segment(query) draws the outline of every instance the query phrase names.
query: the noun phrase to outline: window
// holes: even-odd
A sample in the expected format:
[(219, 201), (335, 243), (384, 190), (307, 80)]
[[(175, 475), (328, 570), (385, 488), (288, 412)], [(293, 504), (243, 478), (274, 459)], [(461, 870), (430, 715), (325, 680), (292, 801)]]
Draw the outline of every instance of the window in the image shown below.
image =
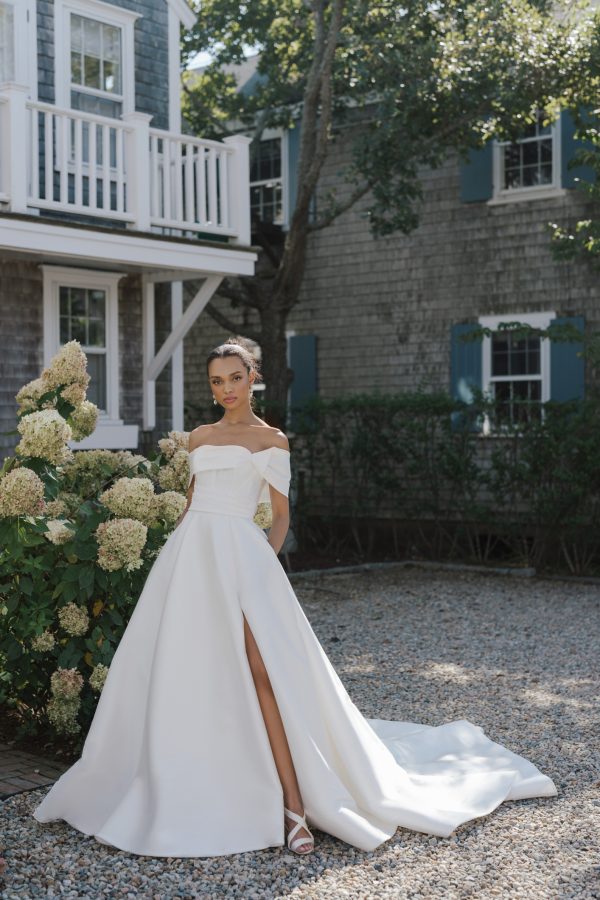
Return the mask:
[(0, 83), (6, 81), (13, 81), (15, 77), (14, 42), (14, 10), (11, 4), (0, 2)]
[(118, 282), (125, 276), (121, 273), (103, 272), (43, 265), (42, 269), (44, 277), (44, 354), (45, 366), (64, 343), (70, 340), (78, 340), (88, 359), (88, 371), (91, 377), (87, 397), (100, 408), (99, 424), (123, 424), (119, 418), (119, 360), (118, 337)]
[[(555, 316), (554, 312), (501, 316), (480, 317), (479, 324), (492, 330), (492, 335), (483, 338), (482, 353), (482, 390), (496, 400), (497, 427), (519, 424), (542, 416), (542, 404), (550, 398), (550, 341), (534, 335), (517, 335), (508, 328), (499, 328), (502, 323), (518, 322), (536, 329), (546, 329)], [(489, 432), (491, 423), (485, 422), (483, 432)]]
[(139, 14), (101, 0), (55, 0), (55, 57), (58, 62), (55, 72), (56, 106), (70, 108), (113, 118), (133, 112), (135, 108), (134, 61), (134, 25)]
[(514, 142), (494, 141), (494, 199), (524, 199), (529, 196), (537, 196), (548, 192), (555, 193), (560, 185), (560, 159), (559, 120), (549, 125), (543, 125), (541, 112), (534, 123), (526, 127), (521, 138)]
[(250, 181), (251, 215), (253, 220), (271, 224), (283, 225), (286, 219), (284, 206), (283, 183), (284, 166), (283, 161), (283, 137), (279, 135), (270, 137), (266, 136), (261, 140), (251, 156), (250, 171)]
[(60, 345), (72, 340), (79, 341), (88, 359), (88, 371), (91, 377), (87, 395), (88, 399), (95, 403), (102, 412), (107, 412), (107, 347), (106, 343), (107, 305), (107, 290), (61, 285), (59, 289)]
[(122, 28), (105, 23), (74, 13), (70, 14), (71, 107), (115, 118), (120, 116), (122, 109)]

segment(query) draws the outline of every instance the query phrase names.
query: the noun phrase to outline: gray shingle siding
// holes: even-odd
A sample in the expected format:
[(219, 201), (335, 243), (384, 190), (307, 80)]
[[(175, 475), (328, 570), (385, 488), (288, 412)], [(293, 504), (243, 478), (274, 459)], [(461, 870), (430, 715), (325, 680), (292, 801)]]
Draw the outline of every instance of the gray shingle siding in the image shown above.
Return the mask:
[[(143, 14), (135, 26), (135, 98), (136, 110), (153, 116), (151, 126), (168, 130), (169, 115), (168, 58), (168, 8), (166, 0), (120, 0), (112, 5)], [(38, 53), (38, 95), (42, 102), (55, 103), (54, 78), (54, 0), (37, 0)]]

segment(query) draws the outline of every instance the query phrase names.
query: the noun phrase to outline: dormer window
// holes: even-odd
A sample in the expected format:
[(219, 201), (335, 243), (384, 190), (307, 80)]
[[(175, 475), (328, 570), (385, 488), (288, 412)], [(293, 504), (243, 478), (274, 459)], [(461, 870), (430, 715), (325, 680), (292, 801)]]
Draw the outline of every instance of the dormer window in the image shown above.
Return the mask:
[(56, 105), (63, 108), (70, 108), (115, 119), (133, 112), (135, 108), (134, 58), (134, 25), (140, 14), (101, 0), (55, 0), (55, 57), (58, 62), (56, 69)]
[(114, 118), (120, 116), (122, 109), (122, 28), (98, 21), (72, 12), (70, 16), (71, 106), (75, 109), (81, 109)]

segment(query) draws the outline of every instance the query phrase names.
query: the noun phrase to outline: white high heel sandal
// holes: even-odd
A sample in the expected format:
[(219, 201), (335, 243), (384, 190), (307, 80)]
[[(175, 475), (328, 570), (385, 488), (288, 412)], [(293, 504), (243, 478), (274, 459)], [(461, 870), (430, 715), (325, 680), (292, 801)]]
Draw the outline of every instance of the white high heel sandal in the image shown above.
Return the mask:
[[(287, 832), (286, 838), (288, 848), (299, 855), (305, 855), (311, 852), (314, 848), (314, 838), (308, 827), (306, 820), (306, 814), (301, 816), (284, 807), (284, 812), (288, 817), (298, 823)], [(294, 835), (303, 827), (308, 833), (309, 837), (301, 837), (294, 839)], [(300, 851), (301, 850), (295, 849), (303, 844), (309, 844), (310, 842), (312, 845), (309, 849)], [(284, 824), (284, 828), (287, 828), (288, 826)]]

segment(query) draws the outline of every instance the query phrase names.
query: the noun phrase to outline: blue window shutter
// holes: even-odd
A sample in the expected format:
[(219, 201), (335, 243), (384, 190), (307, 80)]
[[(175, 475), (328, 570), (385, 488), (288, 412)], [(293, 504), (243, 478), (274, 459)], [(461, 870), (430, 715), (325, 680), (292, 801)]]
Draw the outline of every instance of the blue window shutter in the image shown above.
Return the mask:
[(468, 160), (460, 165), (460, 198), (462, 202), (472, 202), (485, 201), (491, 199), (493, 192), (493, 141), (489, 140), (482, 148), (469, 150)]
[(569, 169), (568, 164), (578, 149), (592, 149), (590, 142), (576, 140), (574, 136), (576, 127), (572, 114), (567, 110), (562, 110), (560, 118), (561, 162), (561, 184), (563, 188), (573, 188), (577, 186), (576, 178), (594, 182), (595, 172), (588, 166), (576, 166)]
[[(479, 328), (479, 323), (462, 323), (451, 325), (451, 394), (454, 399), (469, 403), (473, 400), (472, 388), (482, 389), (482, 340), (476, 340), (468, 342), (460, 340), (461, 336), (469, 333)], [(456, 430), (460, 425), (461, 413), (452, 413), (452, 425)], [(475, 423), (470, 430), (479, 431), (481, 426)]]
[[(583, 357), (578, 357), (577, 353), (583, 349), (583, 342), (551, 341), (550, 350), (550, 400), (565, 401), (584, 397), (585, 387), (584, 373), (585, 365)], [(584, 316), (567, 316), (555, 318), (551, 324), (562, 325), (571, 324), (583, 334), (584, 330)]]
[(288, 188), (288, 209), (290, 222), (296, 205), (297, 189), (298, 167), (300, 151), (300, 137), (301, 127), (300, 120), (295, 122), (295, 127), (288, 130), (288, 177), (289, 181)]
[(291, 415), (290, 422), (292, 430), (298, 430), (301, 420), (297, 412), (306, 401), (317, 394), (317, 372), (316, 335), (291, 335), (289, 339), (289, 364), (294, 373), (294, 378), (290, 388), (290, 411)]

